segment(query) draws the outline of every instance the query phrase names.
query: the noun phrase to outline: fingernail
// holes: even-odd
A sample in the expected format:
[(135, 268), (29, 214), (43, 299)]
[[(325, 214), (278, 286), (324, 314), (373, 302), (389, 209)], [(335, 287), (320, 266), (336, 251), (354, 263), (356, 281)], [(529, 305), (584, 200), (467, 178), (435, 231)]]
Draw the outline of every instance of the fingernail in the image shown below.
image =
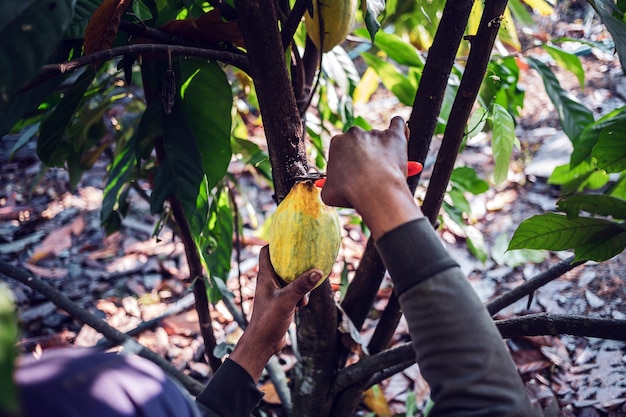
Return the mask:
[(309, 276), (309, 281), (313, 284), (317, 284), (322, 277), (318, 272), (312, 272)]

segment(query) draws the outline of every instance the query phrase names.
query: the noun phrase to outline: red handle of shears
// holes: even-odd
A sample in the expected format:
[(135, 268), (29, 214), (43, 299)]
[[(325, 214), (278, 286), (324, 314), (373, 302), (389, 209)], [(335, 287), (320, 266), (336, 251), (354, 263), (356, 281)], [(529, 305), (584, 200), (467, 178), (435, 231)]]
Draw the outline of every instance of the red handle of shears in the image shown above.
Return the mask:
[[(423, 170), (423, 166), (420, 162), (412, 161), (408, 161), (407, 166), (407, 177), (409, 177), (414, 176), (418, 174)], [(319, 179), (318, 179), (314, 182), (317, 187), (322, 188), (326, 181), (326, 178), (321, 178)]]

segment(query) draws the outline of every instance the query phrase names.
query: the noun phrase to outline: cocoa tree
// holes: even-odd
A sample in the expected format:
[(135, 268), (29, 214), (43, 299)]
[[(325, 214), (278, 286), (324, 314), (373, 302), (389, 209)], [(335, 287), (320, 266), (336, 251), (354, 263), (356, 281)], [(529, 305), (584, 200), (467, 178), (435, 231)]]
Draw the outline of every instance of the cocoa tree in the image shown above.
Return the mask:
[[(103, 152), (110, 152), (112, 162), (103, 202), (102, 221), (108, 231), (118, 227), (127, 208), (127, 196), (135, 182), (149, 180), (151, 184), (151, 211), (173, 216), (190, 266), (189, 285), (193, 287), (208, 362), (214, 371), (220, 365), (209, 316), (210, 304), (221, 297), (220, 287), (230, 268), (234, 222), (226, 170), (234, 148), (257, 166), (261, 174), (272, 179), (277, 204), (286, 196), (298, 176), (308, 173), (305, 116), (319, 83), (322, 53), (297, 30), (304, 15), (311, 9), (309, 0), (265, 2), (259, 0), (211, 1), (209, 8), (191, 0), (174, 5), (163, 1), (89, 0), (33, 0), (24, 3), (14, 0), (3, 3), (1, 11), (13, 18), (1, 30), (4, 39), (12, 35), (41, 47), (17, 51), (5, 40), (2, 45), (8, 65), (1, 65), (0, 88), (3, 102), (0, 111), (0, 136), (12, 130), (38, 135), (38, 154), (46, 165), (67, 167), (73, 186)], [(286, 413), (299, 416), (348, 416), (356, 408), (365, 389), (414, 363), (413, 352), (409, 344), (388, 348), (401, 316), (398, 300), (392, 295), (363, 357), (355, 364), (346, 366), (354, 344), (338, 327), (347, 318), (357, 332), (362, 327), (386, 271), (371, 240), (339, 306), (335, 302), (328, 281), (312, 293), (310, 305), (299, 310), (297, 321), (298, 363), (293, 371), (291, 393), (284, 390), (284, 376), (270, 363), (268, 370), (277, 384)], [(435, 227), (462, 143), (468, 132), (468, 121), (480, 92), (507, 5), (506, 0), (486, 0), (476, 33), (467, 34), (472, 2), (451, 0), (445, 3), (414, 94), (403, 98), (411, 101), (409, 160), (425, 162), (433, 135), (441, 128), (443, 140), (423, 204), (425, 214)], [(232, 135), (232, 84), (250, 81), (263, 122), (271, 170), (262, 165), (261, 149)], [(539, 333), (589, 334), (589, 318), (540, 316), (500, 324), (506, 337)], [(571, 258), (488, 305), (492, 314), (589, 258)], [(460, 46), (470, 51), (443, 128), (438, 122)], [(122, 130), (113, 133), (103, 122), (103, 115), (112, 106), (122, 104), (132, 111)], [(113, 82), (123, 72), (127, 83), (141, 78), (145, 100), (129, 94)], [(595, 323), (593, 336), (620, 338), (618, 321)], [(376, 39), (378, 11), (371, 1), (363, 15), (370, 36)], [(103, 64), (118, 58), (119, 73)], [(622, 226), (607, 225), (622, 240)], [(408, 179), (413, 192), (419, 183), (419, 176)], [(582, 111), (584, 122), (591, 127), (593, 121)], [(383, 65), (369, 57), (371, 67)], [(36, 22), (37, 31), (24, 30)], [(40, 17), (47, 9), (52, 18)], [(42, 113), (40, 107), (54, 109)], [(242, 328), (246, 319), (239, 316)]]

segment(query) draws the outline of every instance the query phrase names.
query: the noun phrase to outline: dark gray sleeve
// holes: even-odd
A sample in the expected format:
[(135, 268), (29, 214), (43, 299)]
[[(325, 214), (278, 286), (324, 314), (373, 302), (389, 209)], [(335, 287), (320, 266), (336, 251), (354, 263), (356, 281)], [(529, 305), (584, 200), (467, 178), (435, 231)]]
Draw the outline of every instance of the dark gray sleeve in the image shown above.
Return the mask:
[(377, 242), (377, 248), (394, 281), (402, 309), (409, 325), (409, 329), (418, 364), (424, 377), (429, 384), (434, 407), (429, 415), (433, 417), (533, 416), (532, 410), (521, 380), (503, 341), (492, 320), (460, 269), (444, 249), (436, 234), (426, 219), (420, 219), (405, 224), (382, 236)]
[(227, 359), (220, 367), (203, 391), (197, 396), (196, 401), (202, 405), (205, 417), (248, 417), (264, 395), (256, 387), (255, 382), (247, 371), (234, 361)]

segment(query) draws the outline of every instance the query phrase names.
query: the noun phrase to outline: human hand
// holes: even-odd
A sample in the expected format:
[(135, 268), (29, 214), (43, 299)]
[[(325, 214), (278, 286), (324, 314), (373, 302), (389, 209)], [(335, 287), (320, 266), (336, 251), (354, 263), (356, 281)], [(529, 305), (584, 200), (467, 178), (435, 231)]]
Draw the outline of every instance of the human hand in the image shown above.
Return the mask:
[(296, 308), (307, 304), (309, 293), (322, 278), (322, 272), (318, 269), (309, 270), (284, 287), (278, 285), (279, 279), (271, 264), (269, 256), (269, 247), (265, 246), (261, 250), (259, 257), (259, 266), (252, 317), (248, 326), (229, 358), (247, 370), (255, 381), (259, 379), (262, 371), (270, 357), (281, 350), (285, 343), (285, 335), (293, 319)]
[(407, 128), (403, 119), (395, 116), (391, 121), (389, 129), (365, 131), (357, 127), (353, 127), (344, 134), (335, 136), (331, 141), (327, 169), (327, 178), (321, 193), (323, 201), (329, 205), (355, 208), (360, 213), (375, 239), (395, 227), (407, 221), (423, 216), (416, 204), (406, 182), (407, 168)]

